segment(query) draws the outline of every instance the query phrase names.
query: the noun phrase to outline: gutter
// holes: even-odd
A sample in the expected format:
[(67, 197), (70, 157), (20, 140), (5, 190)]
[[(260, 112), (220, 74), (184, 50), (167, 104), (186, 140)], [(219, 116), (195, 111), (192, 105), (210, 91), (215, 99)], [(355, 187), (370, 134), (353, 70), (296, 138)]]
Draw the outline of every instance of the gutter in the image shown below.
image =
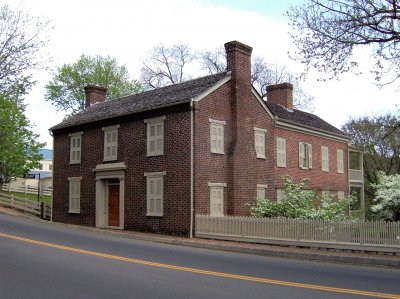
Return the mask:
[(190, 144), (191, 142), (190, 149), (190, 233), (189, 237), (193, 239), (193, 221), (194, 203), (193, 205), (194, 199), (194, 114), (193, 97), (190, 101), (190, 137)]

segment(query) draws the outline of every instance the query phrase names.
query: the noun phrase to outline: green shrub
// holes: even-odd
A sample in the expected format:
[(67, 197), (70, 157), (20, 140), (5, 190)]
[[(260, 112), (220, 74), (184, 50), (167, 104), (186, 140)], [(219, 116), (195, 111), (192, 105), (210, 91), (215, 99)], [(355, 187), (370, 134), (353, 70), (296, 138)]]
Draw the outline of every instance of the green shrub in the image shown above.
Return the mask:
[(318, 196), (311, 190), (306, 190), (308, 179), (304, 179), (298, 183), (294, 183), (292, 178), (290, 176), (286, 176), (282, 179), (284, 180), (283, 190), (283, 199), (279, 202), (263, 199), (257, 199), (256, 203), (250, 207), (250, 211), (251, 215), (256, 217), (279, 218), (304, 219), (333, 220), (345, 220), (350, 218), (349, 213), (349, 205), (354, 200), (352, 196), (334, 201), (332, 194), (325, 194)]

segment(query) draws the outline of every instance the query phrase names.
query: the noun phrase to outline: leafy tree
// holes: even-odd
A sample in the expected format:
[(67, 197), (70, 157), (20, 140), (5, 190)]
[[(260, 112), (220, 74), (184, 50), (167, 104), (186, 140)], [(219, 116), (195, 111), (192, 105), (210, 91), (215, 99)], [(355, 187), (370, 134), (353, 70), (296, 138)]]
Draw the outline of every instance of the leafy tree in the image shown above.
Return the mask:
[(342, 130), (348, 134), (351, 139), (350, 144), (364, 152), (364, 163), (363, 163), (365, 183), (365, 190), (366, 198), (370, 201), (374, 196), (375, 190), (372, 185), (378, 183), (378, 172), (383, 171), (386, 175), (393, 174), (400, 174), (400, 128), (396, 127), (397, 119), (395, 116), (388, 114), (389, 115), (370, 117), (370, 116), (352, 119), (350, 119), (342, 126)]
[(195, 59), (195, 55), (187, 44), (177, 44), (170, 47), (166, 47), (161, 44), (155, 47), (154, 47), (149, 57), (143, 62), (143, 66), (141, 70), (141, 80), (146, 89), (152, 89), (162, 87), (166, 85), (179, 83), (190, 78), (185, 72), (188, 65)]
[(142, 91), (141, 85), (136, 81), (131, 79), (125, 66), (119, 65), (114, 58), (109, 57), (81, 55), (77, 61), (71, 64), (65, 64), (57, 69), (57, 72), (53, 75), (53, 79), (45, 86), (46, 90), (45, 98), (53, 104), (58, 111), (65, 111), (74, 114), (85, 108), (85, 100), (84, 87), (89, 84), (98, 85), (107, 88), (107, 99), (110, 100)]
[(350, 70), (358, 64), (353, 59), (353, 52), (356, 47), (365, 46), (371, 46), (376, 64), (375, 74), (378, 81), (383, 79), (382, 74), (394, 71), (394, 78), (386, 79), (388, 83), (392, 82), (400, 76), (400, 33), (398, 24), (400, 19), (400, 7), (398, 1), (380, 0), (369, 1), (361, 0), (343, 0), (339, 1), (323, 0), (307, 0), (301, 4), (290, 7), (287, 14), (291, 21), (291, 26), (298, 31), (292, 36), (298, 49), (295, 58), (306, 64), (307, 70), (311, 67), (325, 74), (337, 75)]
[(21, 104), (23, 96), (31, 89), (35, 82), (32, 76), (32, 71), (38, 69), (44, 68), (49, 59), (44, 57), (43, 50), (48, 41), (47, 34), (49, 27), (49, 21), (39, 18), (34, 18), (20, 11), (13, 10), (8, 6), (2, 6), (0, 9), (0, 92), (6, 97), (14, 100)]
[(370, 209), (380, 218), (386, 220), (396, 221), (400, 221), (400, 174), (390, 175), (386, 175), (382, 172), (378, 172), (378, 183), (372, 186), (376, 189), (376, 195), (373, 201), (374, 205)]
[(39, 153), (39, 149), (45, 145), (35, 141), (38, 136), (31, 131), (31, 126), (24, 114), (23, 108), (18, 105), (14, 100), (7, 99), (0, 93), (0, 190), (3, 183), (8, 183), (13, 177), (21, 177), (26, 174), (28, 170), (39, 166), (39, 161), (41, 160), (41, 156)]
[(256, 204), (250, 207), (250, 212), (252, 216), (259, 217), (275, 218), (304, 219), (333, 220), (344, 220), (349, 219), (348, 213), (349, 205), (353, 201), (353, 197), (334, 200), (331, 194), (325, 194), (318, 196), (311, 190), (306, 190), (307, 186), (306, 183), (308, 179), (304, 179), (296, 184), (290, 176), (284, 176), (283, 199), (279, 202), (262, 199), (257, 199)]

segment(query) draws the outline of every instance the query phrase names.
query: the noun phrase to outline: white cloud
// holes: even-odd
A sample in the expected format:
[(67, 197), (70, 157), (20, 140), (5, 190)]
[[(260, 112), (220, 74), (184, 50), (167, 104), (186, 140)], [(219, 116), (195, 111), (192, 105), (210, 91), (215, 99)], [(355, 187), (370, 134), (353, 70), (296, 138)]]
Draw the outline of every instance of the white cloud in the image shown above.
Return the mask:
[[(109, 55), (116, 58), (118, 62), (126, 64), (133, 77), (139, 77), (140, 61), (154, 46), (160, 43), (171, 45), (175, 43), (187, 43), (194, 49), (213, 49), (221, 46), (227, 41), (238, 40), (254, 48), (253, 53), (265, 58), (267, 62), (287, 65), (294, 72), (299, 71), (302, 67), (288, 58), (287, 52), (294, 49), (287, 33), (290, 29), (283, 18), (276, 19), (276, 11), (273, 17), (266, 16), (267, 10), (264, 6), (263, 14), (256, 11), (240, 11), (235, 9), (198, 0), (139, 1), (123, 0), (75, 0), (63, 1), (38, 0), (30, 2), (24, 2), (21, 7), (29, 8), (32, 15), (40, 15), (48, 17), (54, 26), (50, 50), (54, 60), (52, 67), (75, 61), (82, 53), (90, 55)], [(380, 90), (371, 83), (373, 78), (369, 74), (357, 77), (350, 75), (343, 76), (340, 81), (317, 82), (312, 74), (303, 85), (307, 92), (315, 96), (315, 113), (332, 124), (338, 127), (346, 121), (349, 116), (379, 113), (388, 109), (395, 110), (394, 104), (399, 103), (395, 84)], [(38, 84), (30, 95), (26, 97), (28, 118), (38, 126), (34, 130), (41, 135), (40, 140), (48, 143), (47, 147), (52, 147), (52, 141), (48, 133), (48, 128), (60, 122), (66, 114), (57, 112), (49, 103), (44, 101), (44, 86), (51, 78), (48, 73), (42, 72), (36, 76)], [(9, 0), (5, 3), (16, 3)]]

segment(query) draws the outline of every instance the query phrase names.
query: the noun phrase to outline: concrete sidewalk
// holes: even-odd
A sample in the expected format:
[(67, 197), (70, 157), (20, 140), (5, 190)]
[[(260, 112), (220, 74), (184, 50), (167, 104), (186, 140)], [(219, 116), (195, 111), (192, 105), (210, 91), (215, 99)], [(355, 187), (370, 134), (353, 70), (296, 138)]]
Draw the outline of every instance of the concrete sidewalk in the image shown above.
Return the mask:
[[(306, 248), (277, 246), (271, 245), (226, 241), (195, 238), (191, 239), (183, 237), (171, 236), (120, 230), (105, 229), (57, 223), (52, 223), (55, 225), (69, 226), (80, 229), (93, 231), (116, 235), (121, 237), (173, 245), (187, 246), (192, 247), (219, 250), (241, 253), (261, 255), (277, 257), (329, 262), (362, 265), (390, 267), (400, 269), (400, 256), (360, 253), (341, 252), (336, 250), (321, 250)], [(27, 215), (16, 210), (0, 206), (0, 213), (13, 216), (28, 217), (41, 221), (45, 221)]]

